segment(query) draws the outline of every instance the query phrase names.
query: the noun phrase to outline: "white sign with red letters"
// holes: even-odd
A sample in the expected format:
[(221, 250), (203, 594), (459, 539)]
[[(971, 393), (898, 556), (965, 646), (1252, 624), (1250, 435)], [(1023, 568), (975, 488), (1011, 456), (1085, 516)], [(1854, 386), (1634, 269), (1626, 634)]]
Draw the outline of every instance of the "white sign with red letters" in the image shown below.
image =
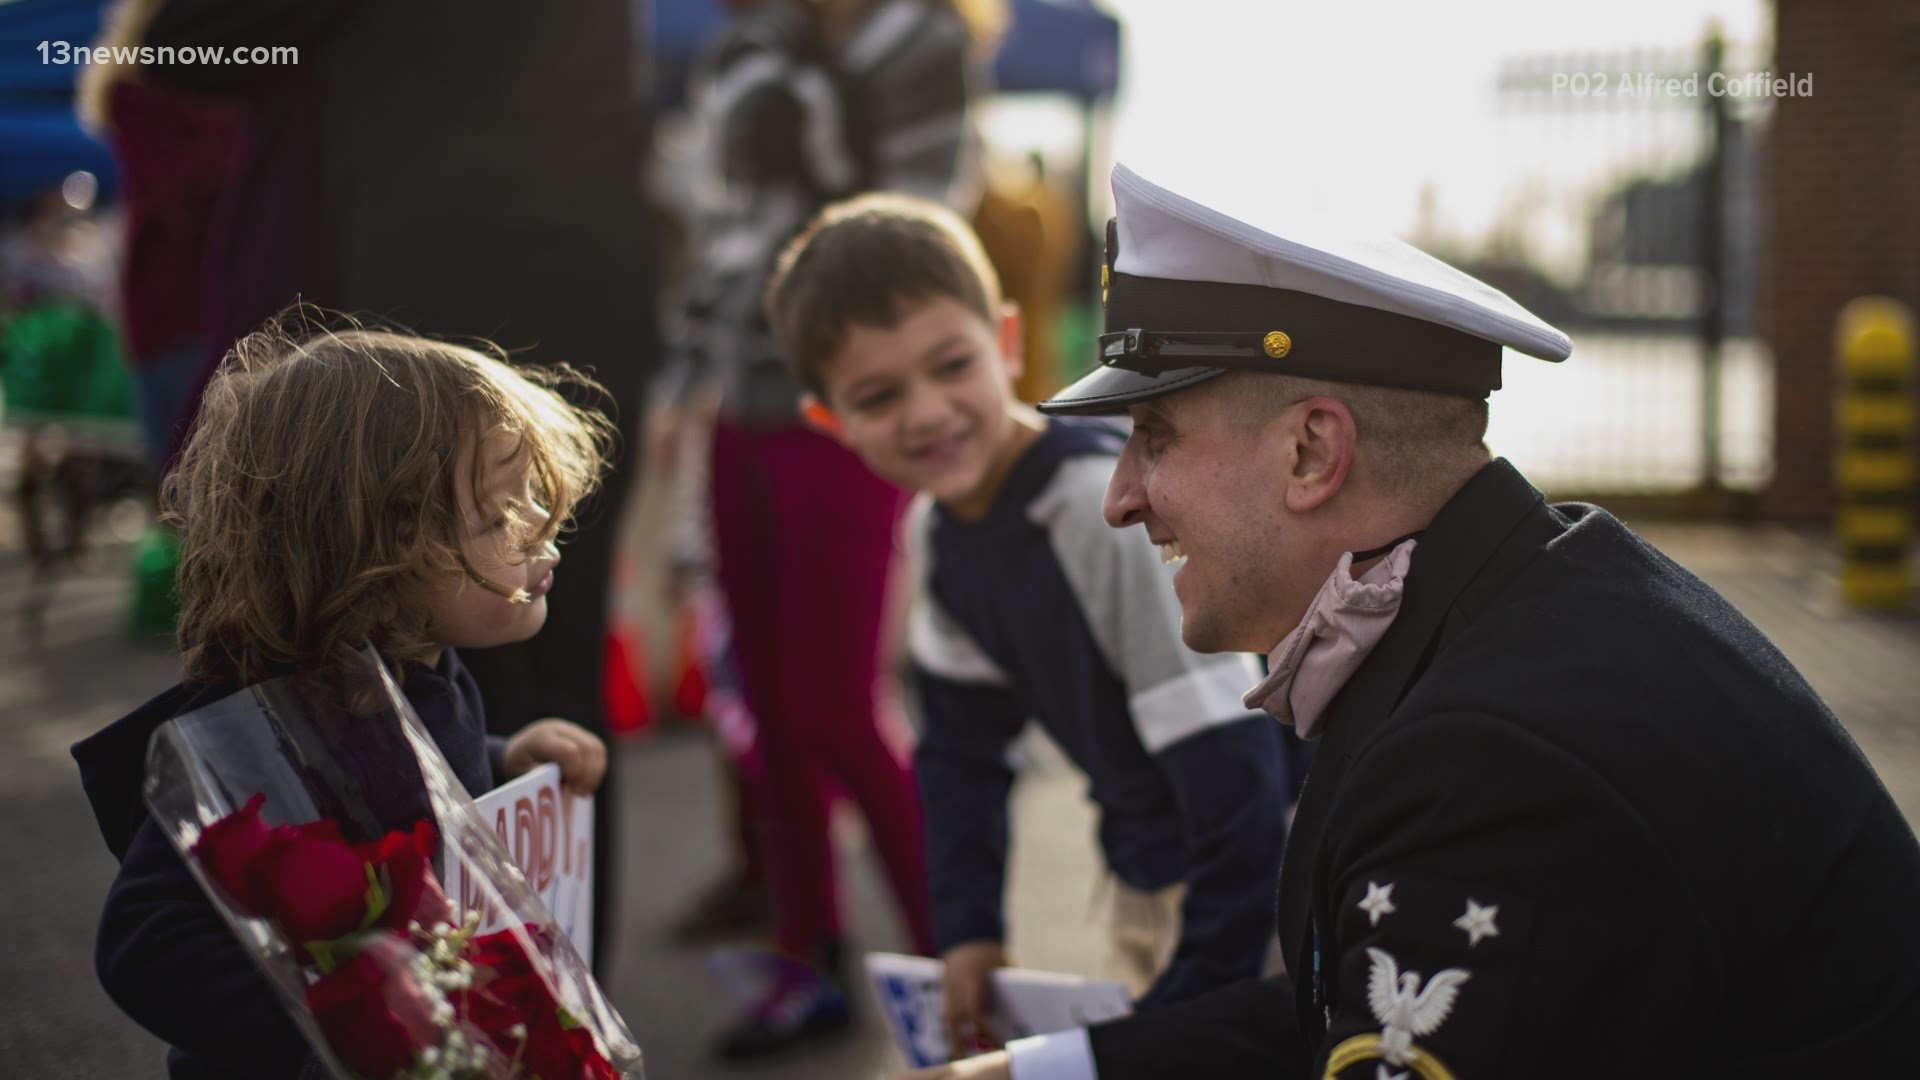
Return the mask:
[[(474, 800), (484, 819), (492, 823), (504, 847), (552, 913), (560, 930), (566, 934), (584, 959), (592, 956), (594, 800), (570, 793), (561, 786), (559, 767), (546, 763)], [(447, 893), (463, 911), (482, 909), (481, 933), (502, 929), (507, 921), (496, 911), (487, 909), (463, 865), (448, 866)]]

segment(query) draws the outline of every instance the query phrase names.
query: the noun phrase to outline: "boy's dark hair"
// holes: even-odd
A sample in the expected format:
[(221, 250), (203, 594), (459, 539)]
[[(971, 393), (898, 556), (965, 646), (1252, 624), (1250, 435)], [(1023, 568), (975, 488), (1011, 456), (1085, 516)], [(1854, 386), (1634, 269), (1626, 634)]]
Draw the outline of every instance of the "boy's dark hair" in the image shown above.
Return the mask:
[(839, 349), (852, 324), (887, 328), (899, 322), (903, 305), (945, 297), (959, 301), (991, 325), (998, 324), (1002, 298), (999, 280), (974, 231), (952, 211), (925, 200), (894, 194), (867, 194), (826, 207), (784, 250), (767, 289), (766, 311), (777, 345), (791, 370), (809, 391), (824, 398), (823, 370)]

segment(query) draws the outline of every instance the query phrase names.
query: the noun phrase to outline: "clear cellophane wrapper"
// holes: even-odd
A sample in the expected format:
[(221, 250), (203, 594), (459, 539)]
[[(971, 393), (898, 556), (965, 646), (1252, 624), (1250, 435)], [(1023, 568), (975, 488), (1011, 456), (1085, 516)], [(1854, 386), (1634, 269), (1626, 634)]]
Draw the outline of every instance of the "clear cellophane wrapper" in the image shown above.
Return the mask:
[[(642, 1077), (640, 1049), (573, 946), (478, 810), (448, 762), (375, 653), (370, 649), (334, 669), (262, 682), (163, 725), (150, 741), (144, 792), (151, 812), (305, 1034), (320, 1065), (338, 1078), (513, 1078), (575, 1080)], [(455, 863), (465, 866), (467, 908), (443, 888)]]

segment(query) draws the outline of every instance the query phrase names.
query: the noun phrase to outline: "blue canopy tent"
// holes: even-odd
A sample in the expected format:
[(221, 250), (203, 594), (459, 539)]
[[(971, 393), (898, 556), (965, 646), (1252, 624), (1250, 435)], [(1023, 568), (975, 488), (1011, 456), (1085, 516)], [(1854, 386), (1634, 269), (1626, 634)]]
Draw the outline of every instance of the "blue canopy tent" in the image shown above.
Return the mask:
[[(91, 171), (100, 179), (102, 195), (112, 194), (113, 165), (107, 149), (82, 131), (72, 115), (72, 91), (80, 66), (42, 62), (41, 42), (66, 42), (76, 47), (92, 42), (98, 33), (103, 5), (101, 0), (0, 0), (0, 202), (31, 195), (76, 169)], [(1052, 93), (1074, 98), (1089, 109), (1112, 98), (1118, 83), (1119, 23), (1087, 0), (1011, 0), (1011, 24), (995, 62), (995, 88), (1000, 93)], [(682, 102), (687, 74), (703, 46), (726, 18), (721, 0), (651, 0), (654, 80), (658, 103), (670, 108)]]
[(110, 197), (114, 184), (113, 162), (107, 149), (80, 129), (73, 112), (72, 90), (81, 68), (77, 65), (42, 62), (41, 42), (67, 42), (76, 47), (93, 42), (99, 30), (102, 6), (99, 0), (0, 0), (0, 203), (31, 196), (78, 169), (92, 172), (99, 179), (101, 196)]
[(995, 69), (996, 90), (1005, 93), (1063, 92), (1088, 103), (1109, 101), (1117, 89), (1119, 74), (1120, 26), (1116, 19), (1094, 7), (1091, 0), (1016, 0), (1011, 5), (1013, 19), (1008, 34), (997, 55)]

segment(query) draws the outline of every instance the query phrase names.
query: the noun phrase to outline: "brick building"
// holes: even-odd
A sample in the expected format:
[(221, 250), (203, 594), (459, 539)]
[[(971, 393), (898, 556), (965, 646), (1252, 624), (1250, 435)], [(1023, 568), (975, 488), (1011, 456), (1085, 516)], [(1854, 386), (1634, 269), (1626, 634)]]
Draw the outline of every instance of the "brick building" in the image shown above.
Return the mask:
[(1779, 99), (1774, 110), (1769, 165), (1772, 264), (1766, 280), (1769, 309), (1764, 324), (1777, 366), (1775, 417), (1775, 476), (1762, 505), (1769, 516), (1816, 520), (1834, 509), (1834, 322), (1841, 307), (1853, 297), (1873, 293), (1890, 295), (1920, 311), (1920, 5), (1910, 0), (1776, 0), (1776, 74), (1813, 73), (1812, 97)]

